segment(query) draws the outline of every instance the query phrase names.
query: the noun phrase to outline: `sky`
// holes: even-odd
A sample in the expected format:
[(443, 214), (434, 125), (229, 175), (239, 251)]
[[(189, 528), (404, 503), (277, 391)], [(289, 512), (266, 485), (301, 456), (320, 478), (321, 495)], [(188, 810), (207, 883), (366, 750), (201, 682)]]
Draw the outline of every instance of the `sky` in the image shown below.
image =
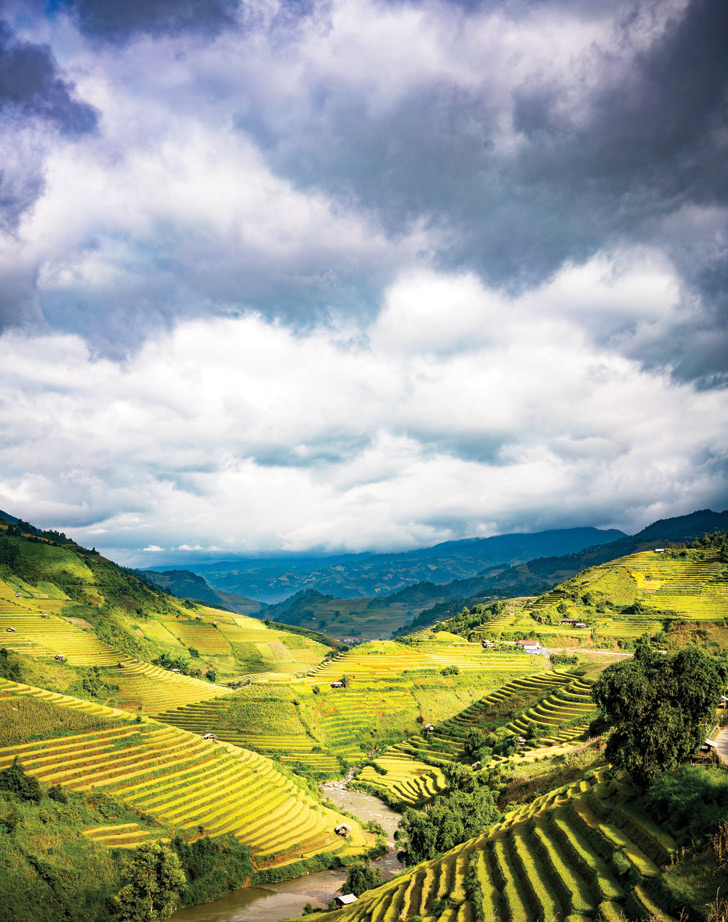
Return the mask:
[(257, 553), (403, 550), (456, 538), (585, 525), (635, 532), (656, 519), (728, 503), (728, 5), (714, 0), (0, 0), (0, 509), (47, 528), (56, 528), (128, 565), (149, 566)]

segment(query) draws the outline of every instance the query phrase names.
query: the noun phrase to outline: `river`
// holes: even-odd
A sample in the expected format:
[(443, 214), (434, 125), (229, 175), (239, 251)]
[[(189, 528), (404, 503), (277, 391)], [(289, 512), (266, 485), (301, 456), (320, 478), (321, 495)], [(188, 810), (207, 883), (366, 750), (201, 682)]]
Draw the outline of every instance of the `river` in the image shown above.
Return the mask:
[[(323, 907), (337, 894), (347, 875), (346, 868), (317, 872), (285, 882), (237, 890), (215, 901), (178, 911), (171, 918), (170, 922), (275, 922), (300, 916), (306, 903)], [(393, 836), (401, 815), (372, 795), (346, 789), (346, 780), (322, 784), (324, 796), (364, 822), (374, 820), (382, 826), (386, 833), (389, 852), (372, 864), (380, 868), (385, 879), (403, 869), (394, 852)]]

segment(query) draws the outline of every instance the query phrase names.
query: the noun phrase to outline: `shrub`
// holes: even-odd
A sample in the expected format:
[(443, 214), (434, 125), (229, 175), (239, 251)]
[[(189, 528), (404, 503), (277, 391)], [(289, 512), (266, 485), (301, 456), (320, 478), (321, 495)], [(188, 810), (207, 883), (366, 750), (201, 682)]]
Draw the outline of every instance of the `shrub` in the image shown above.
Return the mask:
[(42, 793), (38, 779), (31, 775), (27, 775), (16, 756), (11, 766), (0, 772), (0, 790), (4, 790), (16, 795), (21, 800), (39, 803), (42, 797)]

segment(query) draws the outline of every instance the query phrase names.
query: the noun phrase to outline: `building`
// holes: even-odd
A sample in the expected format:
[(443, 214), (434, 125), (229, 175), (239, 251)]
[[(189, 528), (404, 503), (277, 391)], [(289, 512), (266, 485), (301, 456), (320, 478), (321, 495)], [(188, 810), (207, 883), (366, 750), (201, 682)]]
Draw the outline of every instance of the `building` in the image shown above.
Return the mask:
[(332, 683), (330, 683), (330, 687), (333, 688), (343, 688), (345, 684), (341, 681), (336, 681)]
[(423, 730), (426, 732), (432, 732), (435, 730), (435, 726), (431, 723), (428, 723), (424, 725)]
[(482, 647), (488, 649), (490, 649), (494, 647), (494, 645), (493, 641), (489, 640), (483, 640), (482, 643)]
[(560, 621), (560, 625), (569, 626), (577, 626), (577, 619), (572, 619), (569, 618), (565, 619), (561, 619)]
[(335, 900), (337, 907), (344, 907), (352, 904), (357, 901), (358, 898), (352, 894), (346, 894), (341, 896), (337, 896)]
[(520, 646), (526, 650), (536, 650), (540, 649), (540, 642), (536, 639), (525, 639), (516, 641), (516, 645)]
[(350, 825), (343, 823), (335, 827), (335, 832), (336, 834), (347, 839), (351, 831)]

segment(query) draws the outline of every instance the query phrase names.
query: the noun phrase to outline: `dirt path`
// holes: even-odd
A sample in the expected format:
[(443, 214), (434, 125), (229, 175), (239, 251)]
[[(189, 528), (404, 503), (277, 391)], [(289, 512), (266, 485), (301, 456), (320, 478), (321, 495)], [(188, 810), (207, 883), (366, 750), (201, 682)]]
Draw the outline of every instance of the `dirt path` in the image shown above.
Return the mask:
[(716, 738), (717, 750), (718, 756), (723, 764), (728, 765), (728, 728), (721, 730), (721, 731)]

